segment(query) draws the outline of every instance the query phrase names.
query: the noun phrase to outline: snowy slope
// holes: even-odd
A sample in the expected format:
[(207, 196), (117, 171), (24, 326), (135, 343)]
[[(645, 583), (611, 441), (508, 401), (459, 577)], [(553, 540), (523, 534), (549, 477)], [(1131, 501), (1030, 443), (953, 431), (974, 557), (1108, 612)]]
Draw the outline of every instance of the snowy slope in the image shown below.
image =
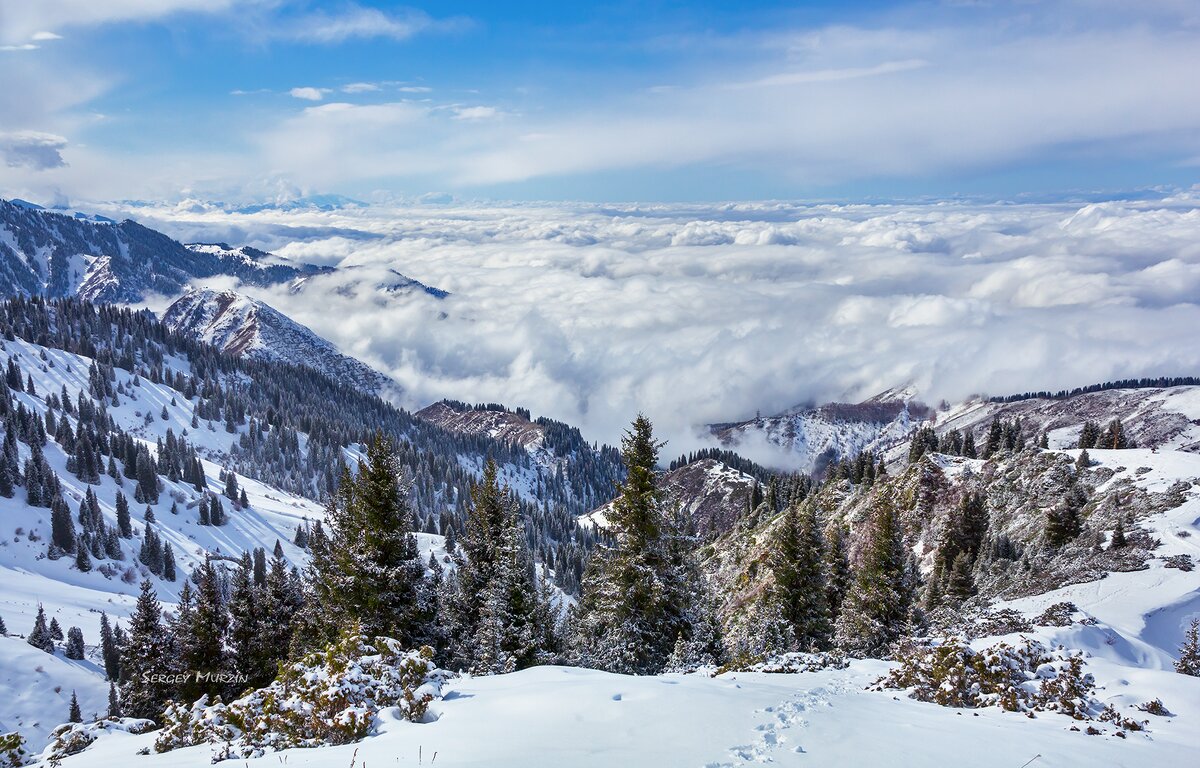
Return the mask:
[[(752, 476), (713, 459), (703, 459), (661, 474), (657, 485), (664, 493), (664, 501), (668, 508), (678, 507), (695, 523), (697, 535), (705, 537), (729, 530), (739, 516), (747, 511), (756, 479)], [(580, 524), (605, 528), (612, 503), (610, 502), (580, 518)]]
[[(1151, 670), (1129, 678), (1128, 690), (1140, 696), (1161, 695), (1178, 713), (1172, 720), (1157, 717), (1153, 733), (1122, 738), (1086, 735), (1066, 716), (1046, 714), (1035, 719), (999, 710), (961, 711), (863, 689), (887, 668), (881, 662), (856, 662), (848, 669), (789, 675), (738, 673), (712, 679), (701, 676), (630, 677), (580, 669), (540, 667), (513, 674), (453, 681), (445, 700), (434, 704), (432, 723), (384, 722), (382, 734), (356, 744), (307, 750), (295, 749), (242, 763), (247, 766), (300, 765), (321, 768), (392, 765), (475, 766), (493, 768), (569, 767), (574, 768), (661, 768), (668, 766), (719, 768), (769, 763), (785, 766), (932, 766), (953, 765), (1016, 768), (1036, 758), (1035, 766), (1179, 766), (1191, 764), (1200, 741), (1192, 724), (1200, 714), (1200, 680)], [(137, 752), (152, 744), (155, 736), (106, 735), (82, 754), (63, 760), (64, 768), (136, 764), (156, 768), (209, 766), (211, 747), (202, 746), (138, 758)]]
[(709, 430), (723, 445), (743, 453), (764, 464), (790, 470), (819, 474), (832, 462), (843, 457), (853, 457), (864, 451), (880, 451), (901, 443), (930, 413), (928, 408), (914, 400), (910, 389), (890, 390), (858, 404), (833, 403), (814, 408), (796, 408), (777, 415), (735, 423), (710, 425)]
[[(47, 688), (60, 687), (69, 701), (71, 688), (77, 688), (85, 711), (106, 710), (107, 684), (95, 666), (101, 611), (115, 621), (131, 612), (140, 580), (150, 572), (135, 559), (144, 527), (145, 505), (132, 503), (133, 482), (123, 478), (123, 487), (104, 474), (98, 485), (89, 486), (97, 496), (107, 525), (116, 525), (115, 498), (119, 489), (129, 497), (135, 538), (123, 541), (124, 562), (102, 561), (86, 574), (75, 569), (73, 557), (51, 560), (45, 557), (50, 529), (50, 509), (26, 506), (23, 488), (11, 499), (0, 498), (0, 611), (11, 634), (25, 634), (32, 628), (39, 604), (65, 629), (80, 626), (93, 664), (52, 658), (20, 641), (5, 640), (0, 670), (6, 677), (0, 690), (21, 695), (0, 696), (0, 730), (17, 721), (32, 743), (65, 718), (60, 694), (24, 696), (25, 687), (14, 682), (18, 671), (31, 676), (36, 665), (45, 669), (29, 679)], [(160, 599), (173, 603), (184, 578), (209, 552), (235, 556), (259, 546), (270, 549), (278, 539), (293, 564), (304, 564), (305, 553), (290, 543), (297, 525), (324, 517), (322, 506), (310, 500), (296, 497), (247, 478), (238, 478), (250, 501), (249, 509), (236, 510), (226, 501), (230, 522), (220, 527), (198, 525), (198, 493), (192, 486), (162, 479), (165, 487), (158, 504), (152, 506), (159, 536), (173, 547), (180, 577), (174, 583), (155, 578)], [(192, 442), (202, 455), (210, 492), (219, 493), (225, 488), (218, 475), (234, 435), (205, 425), (189, 430), (195, 404), (171, 388), (142, 379), (135, 388), (132, 375), (117, 368), (117, 381), (134, 394), (107, 410), (116, 423), (147, 442), (151, 449), (169, 427)], [(66, 391), (74, 399), (86, 386), (90, 359), (18, 340), (3, 342), (2, 354), (12, 356), (32, 376), (38, 394)], [(74, 513), (89, 487), (66, 470), (66, 456), (52, 440), (43, 452), (63, 484), (63, 494)], [(15, 400), (40, 413), (47, 410), (42, 396), (14, 393)], [(25, 648), (37, 655), (35, 665), (23, 665)], [(19, 445), (22, 458), (29, 456), (29, 446)], [(175, 368), (186, 370), (185, 362), (174, 361)], [(179, 514), (169, 513), (173, 502), (178, 504)], [(102, 566), (116, 566), (108, 575)]]
[(324, 268), (260, 259), (250, 252), (231, 253), (190, 249), (163, 234), (127, 220), (115, 224), (108, 219), (55, 212), (0, 200), (0, 295), (78, 296), (94, 301), (138, 302), (150, 294), (173, 295), (181, 291), (190, 279), (225, 275), (256, 285), (292, 282), (299, 278), (324, 273)]
[(233, 355), (306, 366), (317, 370), (336, 380), (350, 383), (361, 391), (373, 394), (399, 395), (399, 386), (386, 376), (355, 359), (342, 354), (330, 343), (263, 302), (234, 292), (199, 289), (190, 291), (172, 303), (162, 315), (163, 321), (170, 329), (213, 345)]
[(1085, 419), (1103, 424), (1119, 415), (1128, 434), (1140, 445), (1148, 447), (1175, 448), (1190, 451), (1200, 451), (1200, 386), (1178, 386), (1164, 388), (1113, 389), (1076, 395), (1065, 399), (1032, 398), (1011, 403), (998, 403), (976, 399), (958, 404), (936, 415), (936, 430), (940, 433), (954, 429), (974, 431), (977, 436), (982, 435), (994, 416), (1008, 421), (1018, 417), (1028, 426), (1049, 432), (1051, 447), (1066, 448), (1076, 446), (1080, 429)]

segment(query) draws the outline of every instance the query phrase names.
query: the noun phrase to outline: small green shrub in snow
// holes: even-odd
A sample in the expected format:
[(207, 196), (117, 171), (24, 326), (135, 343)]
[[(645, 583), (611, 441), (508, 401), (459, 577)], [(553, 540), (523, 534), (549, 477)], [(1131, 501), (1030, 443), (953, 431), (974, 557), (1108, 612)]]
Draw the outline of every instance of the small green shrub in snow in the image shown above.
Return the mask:
[(348, 632), (332, 645), (284, 668), (276, 681), (227, 704), (202, 699), (190, 706), (170, 702), (163, 715), (163, 727), (154, 747), (158, 753), (203, 743), (214, 744), (214, 760), (255, 757), (280, 749), (342, 744), (358, 741), (374, 732), (379, 711), (396, 706), (401, 717), (413, 722), (423, 720), (429, 704), (441, 695), (442, 685), (452, 674), (433, 666), (431, 649), (405, 650), (393, 638), (370, 638)]
[(24, 738), (17, 732), (11, 732), (0, 735), (0, 768), (14, 768), (25, 765), (25, 759)]
[(1142, 730), (1142, 724), (1124, 717), (1111, 707), (1106, 707), (1093, 696), (1094, 678), (1085, 670), (1082, 652), (1050, 648), (1039, 642), (1027, 639), (1015, 646), (1004, 641), (979, 652), (956, 638), (933, 644), (908, 643), (900, 647), (896, 655), (898, 666), (876, 683), (876, 689), (907, 689), (913, 698), (950, 707), (975, 708), (998, 706), (1009, 711), (1031, 713), (1041, 711), (1059, 712), (1078, 720), (1105, 720), (1127, 730)]

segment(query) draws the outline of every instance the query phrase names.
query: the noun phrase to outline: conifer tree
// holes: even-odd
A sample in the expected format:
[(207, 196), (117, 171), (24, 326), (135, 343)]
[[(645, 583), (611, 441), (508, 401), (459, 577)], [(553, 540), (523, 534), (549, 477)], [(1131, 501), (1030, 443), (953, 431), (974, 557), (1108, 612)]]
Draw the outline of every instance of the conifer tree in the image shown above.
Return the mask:
[(82, 716), (80, 707), (76, 693), (73, 689), (69, 710), (68, 721), (72, 723), (82, 723)]
[(843, 604), (836, 631), (836, 644), (849, 654), (860, 656), (876, 656), (885, 652), (890, 644), (899, 638), (906, 624), (912, 601), (912, 589), (900, 525), (891, 498), (879, 493), (872, 501), (866, 543), (861, 564), (856, 571), (853, 584)]
[[(549, 650), (547, 636), (554, 630), (539, 623), (547, 616), (539, 610), (539, 594), (532, 557), (527, 547), (514, 495), (499, 483), (497, 465), (489, 459), (485, 466), (482, 480), (471, 488), (472, 503), (467, 512), (465, 531), (456, 553), (457, 583), (452, 602), (446, 606), (446, 612), (454, 617), (448, 628), (451, 663), (469, 667), (477, 673), (488, 674), (532, 666)], [(430, 597), (439, 604), (444, 596), (431, 591)]]
[(121, 703), (125, 716), (152, 719), (157, 719), (172, 691), (164, 678), (170, 667), (167, 655), (168, 650), (161, 620), (161, 608), (151, 582), (148, 578), (141, 583), (141, 589), (134, 613), (130, 620), (128, 638), (121, 646)]
[(987, 459), (991, 458), (994, 454), (1003, 448), (1003, 426), (1000, 420), (999, 415), (995, 415), (990, 425), (983, 453), (983, 458)]
[(7, 636), (8, 632), (6, 625), (2, 617), (0, 617), (0, 637)]
[(76, 556), (75, 561), (76, 569), (82, 572), (89, 572), (92, 568), (91, 558), (88, 551), (88, 547), (81, 541), (78, 541), (75, 547)]
[(577, 651), (590, 665), (616, 672), (647, 674), (663, 669), (680, 635), (689, 636), (692, 632), (678, 606), (690, 602), (670, 564), (671, 537), (661, 508), (661, 494), (654, 481), (660, 443), (653, 439), (651, 422), (640, 414), (622, 440), (622, 460), (628, 473), (608, 518), (615, 541), (614, 548), (594, 554), (586, 572), (573, 641)]
[(115, 507), (116, 509), (117, 525), (120, 537), (130, 539), (133, 535), (128, 500), (122, 492), (118, 491), (116, 495)]
[(1200, 677), (1200, 619), (1193, 619), (1185, 635), (1185, 639), (1179, 650), (1179, 658), (1175, 664), (1175, 670), (1179, 673), (1196, 677)]
[(51, 543), (63, 551), (70, 553), (76, 551), (77, 534), (71, 514), (66, 504), (57, 499), (51, 506)]
[(110, 682), (108, 697), (108, 705), (107, 716), (111, 718), (118, 718), (122, 717), (122, 711), (120, 705), (115, 682)]
[[(180, 660), (186, 669), (220, 674), (228, 672), (231, 665), (226, 648), (229, 625), (229, 614), (223, 599), (219, 574), (210, 558), (198, 569), (196, 596), (190, 624), (187, 628)], [(188, 692), (188, 702), (206, 693), (213, 697), (224, 693), (221, 682), (196, 679), (195, 689)]]
[(830, 611), (831, 621), (835, 621), (840, 613), (843, 601), (853, 582), (849, 564), (845, 529), (840, 523), (832, 522), (824, 533), (827, 544), (824, 559), (824, 568), (827, 579), (826, 601)]
[(100, 629), (101, 637), (101, 651), (107, 680), (115, 681), (120, 678), (120, 652), (106, 614), (102, 612)]
[(970, 560), (968, 552), (962, 550), (955, 558), (951, 566), (946, 582), (945, 592), (948, 597), (958, 602), (962, 602), (974, 594), (975, 589)]
[(49, 625), (49, 633), (52, 640), (61, 641), (64, 639), (64, 634), (59, 623), (58, 622), (56, 617), (51, 617)]
[(1096, 448), (1100, 435), (1100, 430), (1099, 425), (1091, 421), (1085, 421), (1082, 427), (1078, 441), (1077, 447), (1083, 449)]
[(81, 629), (77, 627), (70, 627), (67, 633), (67, 639), (64, 651), (66, 658), (77, 660), (82, 660), (85, 655), (85, 648), (84, 641)]
[(973, 459), (977, 457), (977, 451), (973, 431), (967, 430), (964, 437), (962, 452), (962, 456)]
[(320, 547), (314, 545), (307, 583), (313, 599), (305, 600), (311, 614), (306, 620), (317, 634), (304, 639), (321, 643), (331, 641), (350, 623), (358, 621), (367, 636), (386, 636), (412, 646), (425, 632), (418, 609), (418, 595), (424, 569), (411, 528), (413, 516), (399, 481), (400, 470), (392, 443), (378, 433), (368, 447), (367, 456), (355, 477), (345, 470), (337, 492), (327, 506), (326, 522), (329, 530)]
[(27, 642), (32, 646), (40, 649), (47, 653), (54, 654), (54, 642), (49, 629), (43, 606), (39, 604), (34, 627), (27, 637)]
[(823, 560), (825, 547), (816, 519), (815, 509), (811, 503), (802, 507), (793, 505), (786, 509), (770, 543), (768, 563), (774, 576), (771, 598), (778, 603), (780, 613), (790, 624), (799, 650), (827, 647), (832, 630), (826, 594), (828, 587)]
[(1120, 548), (1127, 546), (1127, 541), (1123, 521), (1118, 517), (1111, 539), (1110, 548)]
[(252, 576), (253, 563), (249, 553), (243, 553), (240, 566), (234, 577), (229, 606), (230, 618), (229, 640), (232, 670), (237, 675), (245, 678), (249, 682), (236, 684), (237, 688), (257, 688), (268, 684), (274, 676), (271, 655), (264, 646), (266, 628), (263, 601), (253, 583)]

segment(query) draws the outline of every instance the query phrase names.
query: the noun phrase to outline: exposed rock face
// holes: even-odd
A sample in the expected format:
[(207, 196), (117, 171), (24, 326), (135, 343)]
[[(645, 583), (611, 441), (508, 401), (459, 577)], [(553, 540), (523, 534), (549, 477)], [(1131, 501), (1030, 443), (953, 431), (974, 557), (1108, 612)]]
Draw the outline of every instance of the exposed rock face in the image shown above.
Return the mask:
[(377, 394), (397, 394), (400, 388), (390, 378), (357, 360), (342, 354), (326, 340), (262, 302), (231, 291), (196, 290), (186, 294), (174, 302), (164, 313), (163, 321), (171, 330), (183, 333), (216, 346), (229, 354), (306, 366), (320, 371), (336, 379), (348, 382), (361, 391)]

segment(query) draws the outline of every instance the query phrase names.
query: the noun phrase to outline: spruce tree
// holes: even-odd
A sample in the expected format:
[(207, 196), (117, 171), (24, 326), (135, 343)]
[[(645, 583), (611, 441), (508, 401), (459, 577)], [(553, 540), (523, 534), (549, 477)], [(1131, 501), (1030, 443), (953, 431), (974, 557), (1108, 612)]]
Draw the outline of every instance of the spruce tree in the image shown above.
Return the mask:
[(73, 689), (69, 710), (68, 719), (69, 723), (82, 723), (82, 714), (76, 693)]
[(122, 717), (122, 711), (120, 705), (115, 682), (110, 682), (108, 697), (108, 707), (107, 716), (111, 718), (118, 718)]
[(946, 596), (960, 603), (975, 593), (974, 581), (972, 576), (970, 558), (968, 552), (962, 550), (954, 559), (947, 578), (945, 590)]
[(680, 581), (672, 576), (669, 547), (671, 540), (661, 506), (661, 492), (656, 486), (656, 466), (661, 443), (654, 440), (650, 421), (640, 414), (622, 440), (622, 460), (628, 473), (608, 516), (615, 547), (594, 554), (585, 574), (573, 641), (578, 653), (592, 666), (623, 673), (651, 674), (663, 669), (680, 636), (692, 634), (677, 606), (689, 598), (680, 592)]
[(229, 605), (230, 618), (229, 641), (232, 671), (248, 682), (235, 684), (234, 688), (238, 689), (263, 687), (274, 678), (271, 654), (263, 645), (267, 641), (263, 601), (253, 582), (252, 575), (253, 563), (249, 553), (243, 553), (240, 566), (235, 575)]
[(69, 508), (58, 499), (51, 506), (51, 543), (64, 552), (71, 553), (76, 551), (77, 534)]
[(1003, 448), (1003, 427), (997, 414), (993, 419), (989, 428), (982, 457), (987, 460)]
[(770, 597), (778, 603), (780, 613), (790, 624), (799, 650), (827, 647), (832, 630), (828, 605), (828, 585), (823, 560), (825, 547), (816, 519), (815, 509), (811, 503), (803, 506), (791, 505), (784, 513), (769, 546), (768, 564), (775, 579)]
[(120, 678), (120, 652), (106, 614), (102, 612), (100, 629), (101, 643), (101, 651), (107, 680), (115, 681)]
[(85, 645), (81, 629), (77, 627), (70, 627), (67, 633), (67, 639), (64, 651), (66, 658), (77, 660), (82, 660), (85, 656)]
[[(482, 480), (471, 488), (472, 504), (468, 510), (463, 538), (455, 553), (457, 568), (457, 588), (445, 611), (454, 617), (448, 628), (451, 664), (468, 667), (481, 675), (532, 666), (547, 649), (546, 632), (553, 629), (539, 625), (539, 594), (532, 557), (528, 550), (514, 495), (499, 483), (497, 465), (490, 459), (485, 466)], [(441, 602), (441, 596), (431, 592), (433, 602)]]
[(852, 577), (849, 564), (845, 528), (839, 523), (835, 522), (830, 524), (825, 533), (826, 545), (824, 568), (827, 579), (826, 599), (832, 622), (837, 620), (845, 597), (852, 583)]
[(34, 627), (27, 637), (28, 644), (47, 653), (54, 654), (54, 642), (47, 621), (43, 606), (39, 604)]
[(128, 539), (133, 536), (128, 500), (122, 492), (118, 491), (116, 494), (116, 500), (115, 504), (117, 521), (117, 525), (120, 537)]
[(82, 541), (78, 541), (75, 548), (76, 555), (75, 558), (75, 568), (81, 572), (89, 572), (92, 568), (91, 558), (86, 545)]
[(901, 635), (907, 622), (912, 600), (912, 588), (900, 524), (892, 500), (884, 494), (878, 494), (872, 501), (865, 548), (851, 588), (843, 604), (836, 631), (836, 644), (849, 654), (857, 656), (880, 656)]
[(1200, 677), (1200, 619), (1193, 619), (1185, 635), (1185, 639), (1179, 650), (1179, 658), (1175, 664), (1175, 670), (1179, 673), (1196, 677)]
[(151, 581), (143, 580), (133, 616), (130, 620), (128, 637), (121, 647), (121, 693), (120, 698), (125, 716), (157, 720), (165, 703), (172, 693), (170, 686), (163, 678), (170, 670), (167, 645), (161, 619), (161, 609)]
[[(186, 669), (206, 672), (217, 675), (227, 673), (231, 666), (227, 648), (227, 641), (229, 626), (229, 614), (223, 599), (219, 574), (212, 560), (208, 559), (198, 570), (196, 596), (191, 623), (180, 658)], [(220, 695), (225, 692), (223, 684), (215, 680), (203, 680), (196, 678), (194, 682), (194, 688), (189, 690), (187, 700), (191, 701), (203, 694)]]
[(1110, 548), (1121, 548), (1127, 546), (1127, 541), (1123, 521), (1118, 518), (1111, 539)]
[(400, 469), (392, 443), (378, 433), (368, 447), (367, 455), (355, 477), (345, 470), (337, 492), (328, 504), (326, 522), (329, 530), (320, 547), (314, 545), (307, 583), (313, 599), (306, 601), (311, 615), (305, 619), (317, 634), (301, 639), (319, 643), (332, 641), (343, 628), (357, 621), (366, 635), (391, 637), (408, 646), (417, 642), (426, 630), (419, 614), (418, 595), (424, 569), (411, 528), (413, 515), (406, 499), (407, 490), (399, 484)]

